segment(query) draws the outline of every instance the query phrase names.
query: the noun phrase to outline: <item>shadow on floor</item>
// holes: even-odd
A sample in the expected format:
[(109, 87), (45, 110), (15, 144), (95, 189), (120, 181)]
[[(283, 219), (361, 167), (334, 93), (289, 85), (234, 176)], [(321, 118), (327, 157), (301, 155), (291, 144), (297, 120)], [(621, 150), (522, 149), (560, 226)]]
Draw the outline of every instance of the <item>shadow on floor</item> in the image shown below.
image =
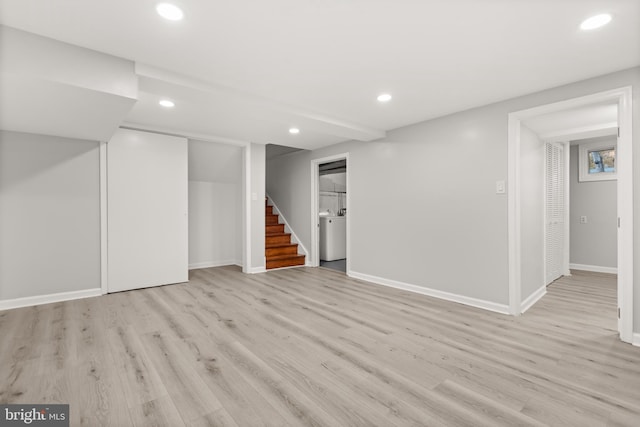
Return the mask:
[(346, 259), (340, 259), (342, 260), (328, 261), (320, 261), (320, 266), (323, 267), (346, 273)]

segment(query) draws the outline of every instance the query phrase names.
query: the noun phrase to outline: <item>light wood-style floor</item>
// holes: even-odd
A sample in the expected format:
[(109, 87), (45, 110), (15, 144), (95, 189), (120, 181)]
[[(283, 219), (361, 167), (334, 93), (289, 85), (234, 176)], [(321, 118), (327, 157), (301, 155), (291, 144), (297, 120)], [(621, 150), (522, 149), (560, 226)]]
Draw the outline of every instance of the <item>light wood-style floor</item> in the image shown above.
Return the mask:
[(257, 426), (261, 425), (374, 426), (498, 426), (535, 425), (570, 426), (640, 426), (640, 349), (617, 340), (615, 276), (578, 273), (550, 285), (548, 294), (522, 317), (514, 318), (351, 279), (331, 270), (305, 268), (281, 270), (257, 275), (243, 275), (235, 266), (192, 271), (189, 283), (114, 294), (101, 297), (0, 312), (0, 403), (70, 403), (71, 425), (102, 426)]

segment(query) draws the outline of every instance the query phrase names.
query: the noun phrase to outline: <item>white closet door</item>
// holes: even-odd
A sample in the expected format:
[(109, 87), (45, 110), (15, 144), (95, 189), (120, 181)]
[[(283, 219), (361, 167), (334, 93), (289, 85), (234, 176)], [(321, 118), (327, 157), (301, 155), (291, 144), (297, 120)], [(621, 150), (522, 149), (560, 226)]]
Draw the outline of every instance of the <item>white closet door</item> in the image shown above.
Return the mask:
[(108, 290), (113, 292), (188, 281), (188, 169), (187, 139), (145, 132), (120, 129), (107, 144), (108, 262)]
[(564, 149), (563, 145), (552, 143), (546, 143), (546, 158), (545, 167), (546, 171), (545, 196), (545, 258), (546, 284), (550, 283), (562, 276), (563, 271), (565, 232), (565, 174)]

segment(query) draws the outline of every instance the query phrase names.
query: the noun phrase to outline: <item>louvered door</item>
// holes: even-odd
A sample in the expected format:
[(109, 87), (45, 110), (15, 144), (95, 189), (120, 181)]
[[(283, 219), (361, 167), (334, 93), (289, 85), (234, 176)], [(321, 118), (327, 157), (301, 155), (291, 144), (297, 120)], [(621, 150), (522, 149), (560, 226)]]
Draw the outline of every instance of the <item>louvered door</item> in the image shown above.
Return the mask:
[(545, 196), (545, 266), (546, 284), (550, 283), (562, 276), (564, 251), (565, 234), (565, 173), (564, 146), (556, 143), (546, 143), (546, 158), (545, 167), (546, 171)]

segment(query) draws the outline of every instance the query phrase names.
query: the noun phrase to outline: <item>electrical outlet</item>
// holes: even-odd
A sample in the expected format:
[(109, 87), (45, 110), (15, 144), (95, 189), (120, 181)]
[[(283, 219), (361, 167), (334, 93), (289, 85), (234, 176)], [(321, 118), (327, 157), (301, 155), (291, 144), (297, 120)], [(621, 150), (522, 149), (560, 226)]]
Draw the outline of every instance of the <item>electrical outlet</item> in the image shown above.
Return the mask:
[(587, 216), (580, 216), (580, 223), (583, 224), (587, 224)]
[(500, 181), (496, 181), (496, 194), (504, 194), (506, 190), (506, 188), (505, 181), (501, 180)]

